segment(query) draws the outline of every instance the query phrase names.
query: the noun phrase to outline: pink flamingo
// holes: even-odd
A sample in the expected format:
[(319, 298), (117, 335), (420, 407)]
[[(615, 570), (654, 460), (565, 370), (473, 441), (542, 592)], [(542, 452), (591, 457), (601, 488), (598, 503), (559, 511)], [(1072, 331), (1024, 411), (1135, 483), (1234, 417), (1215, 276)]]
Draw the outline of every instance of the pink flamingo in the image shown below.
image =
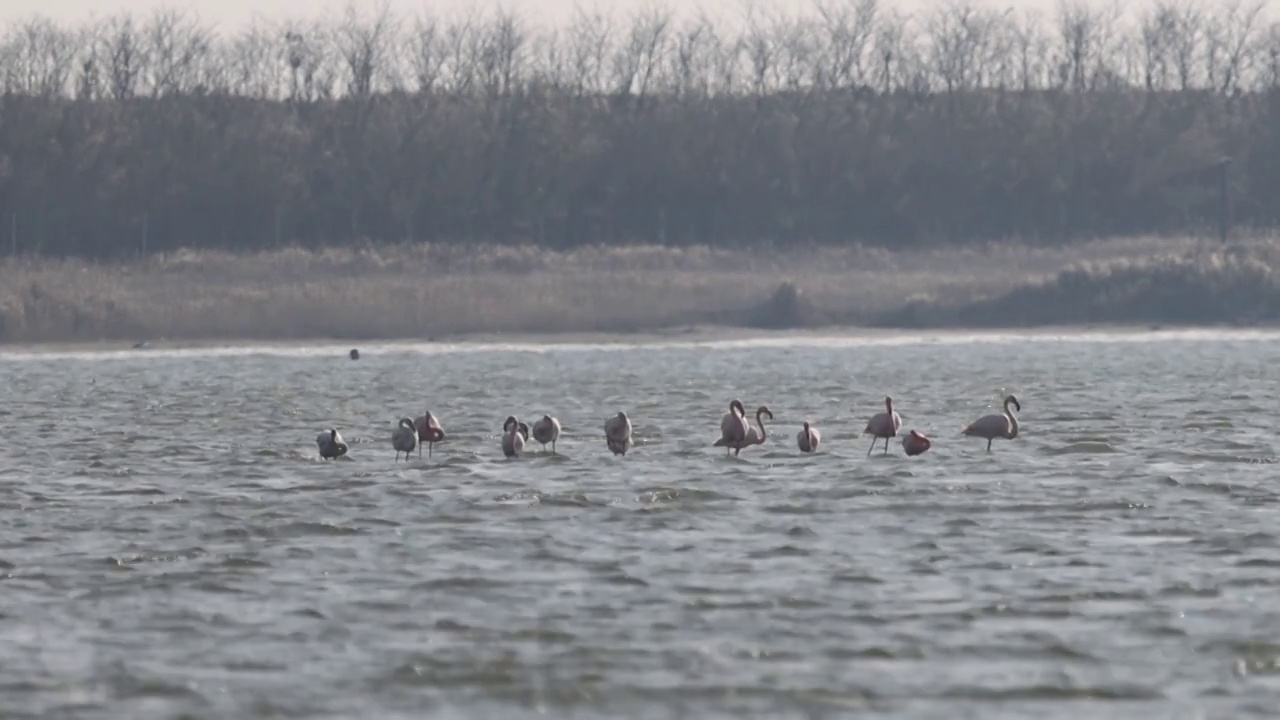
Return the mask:
[(615, 416), (606, 420), (604, 425), (607, 447), (616, 455), (625, 455), (628, 447), (632, 444), (632, 424), (625, 412), (619, 411)]
[(820, 434), (817, 429), (812, 427), (808, 421), (803, 422), (803, 428), (797, 435), (797, 441), (800, 451), (808, 453), (815, 452), (819, 445), (821, 438)]
[(931, 439), (916, 430), (911, 430), (908, 435), (904, 436), (902, 443), (906, 456), (914, 456), (922, 454), (931, 448)]
[(886, 411), (875, 415), (871, 418), (864, 429), (863, 434), (869, 434), (873, 436), (873, 441), (867, 454), (869, 457), (878, 439), (884, 438), (884, 451), (887, 455), (888, 443), (889, 439), (896, 436), (902, 424), (900, 416), (893, 409), (893, 399), (887, 395), (884, 400)]
[(747, 436), (749, 425), (745, 418), (745, 409), (743, 403), (738, 399), (733, 399), (730, 403), (730, 412), (722, 417), (721, 425), (722, 437), (713, 444), (714, 447), (726, 446), (726, 455), (732, 449), (741, 447)]
[(999, 437), (1007, 439), (1015, 439), (1019, 432), (1019, 421), (1010, 408), (1012, 404), (1020, 413), (1021, 409), (1020, 403), (1014, 395), (1010, 394), (1003, 399), (1003, 412), (984, 416), (965, 427), (962, 431), (962, 435), (973, 436), (988, 439), (986, 451), (990, 452), (993, 439)]
[(767, 415), (772, 421), (773, 415), (768, 407), (761, 405), (756, 412), (756, 422), (759, 427), (758, 434), (755, 427), (749, 427), (745, 437), (739, 446), (735, 447), (735, 455), (743, 448), (752, 445), (763, 444), (767, 438), (767, 434), (761, 418), (762, 415)]
[(424, 415), (415, 418), (414, 423), (419, 439), (418, 450), (421, 457), (421, 445), (426, 444), (431, 455), (434, 443), (443, 441), (445, 435), (442, 424), (428, 409)]

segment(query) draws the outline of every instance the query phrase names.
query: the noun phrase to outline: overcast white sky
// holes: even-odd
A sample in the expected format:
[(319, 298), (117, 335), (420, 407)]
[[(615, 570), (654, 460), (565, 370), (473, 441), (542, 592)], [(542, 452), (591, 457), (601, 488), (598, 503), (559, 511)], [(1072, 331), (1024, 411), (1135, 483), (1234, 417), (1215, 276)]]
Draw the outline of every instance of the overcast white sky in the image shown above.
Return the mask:
[[(61, 21), (83, 21), (125, 10), (144, 13), (158, 7), (194, 8), (202, 19), (228, 29), (248, 23), (257, 15), (272, 17), (294, 16), (305, 17), (338, 13), (346, 4), (346, 0), (0, 0), (0, 23), (7, 24), (15, 19), (37, 14), (49, 16)], [(443, 12), (473, 5), (488, 7), (502, 6), (515, 10), (528, 17), (557, 23), (568, 18), (577, 2), (626, 10), (645, 6), (654, 0), (352, 0), (359, 9), (372, 9), (380, 2), (387, 2), (396, 13), (416, 14), (427, 8)], [(667, 7), (704, 7), (710, 10), (736, 15), (744, 0), (656, 0), (659, 5)], [(1057, 0), (973, 0), (979, 3), (999, 8), (1024, 7), (1051, 10), (1057, 5)], [(927, 8), (944, 0), (881, 0), (882, 7), (899, 7), (906, 11)], [(813, 0), (754, 0), (762, 5), (780, 8), (811, 8)], [(1268, 15), (1275, 17), (1280, 6), (1280, 0), (1264, 0), (1268, 6)], [(1197, 0), (1204, 5), (1224, 5), (1230, 0)], [(1152, 0), (1134, 0), (1128, 4), (1135, 6), (1145, 5)]]

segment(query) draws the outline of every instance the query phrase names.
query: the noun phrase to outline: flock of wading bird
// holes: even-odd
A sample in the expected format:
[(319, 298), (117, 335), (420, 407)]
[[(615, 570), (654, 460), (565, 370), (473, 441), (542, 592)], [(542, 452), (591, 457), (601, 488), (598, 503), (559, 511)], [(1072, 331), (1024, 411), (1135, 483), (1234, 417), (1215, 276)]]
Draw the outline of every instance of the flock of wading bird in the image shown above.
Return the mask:
[[(734, 398), (721, 421), (721, 437), (713, 443), (713, 447), (724, 447), (735, 455), (746, 447), (763, 444), (767, 436), (763, 418), (774, 419), (768, 406), (760, 406), (755, 414), (757, 428), (749, 424), (743, 402)], [(562, 427), (557, 418), (545, 414), (531, 426), (509, 415), (504, 422), (501, 446), (504, 455), (509, 458), (519, 457), (531, 437), (545, 448), (549, 444), (554, 455)], [(435, 444), (445, 440), (444, 426), (429, 410), (420, 417), (400, 419), (390, 437), (398, 461), (402, 452), (406, 459), (416, 447), (420, 458), (423, 443), (427, 445), (429, 458)], [(1019, 432), (1019, 421), (1010, 406), (1021, 412), (1020, 401), (1012, 393), (1004, 398), (1002, 412), (985, 415), (964, 427), (962, 435), (987, 439), (987, 453), (996, 438), (1015, 439)], [(884, 440), (884, 454), (888, 452), (889, 439), (897, 437), (902, 425), (901, 417), (893, 408), (892, 396), (884, 399), (885, 411), (875, 414), (867, 423), (862, 434), (873, 436), (867, 455), (871, 454), (880, 438)], [(625, 412), (620, 412), (603, 423), (607, 448), (616, 455), (625, 455), (632, 442), (632, 425)], [(316, 441), (322, 459), (334, 459), (348, 454), (348, 447), (335, 427), (318, 434)], [(902, 437), (902, 445), (907, 456), (921, 455), (931, 448), (932, 440), (914, 428)], [(806, 453), (816, 452), (821, 441), (821, 433), (806, 420), (796, 438), (798, 449)]]

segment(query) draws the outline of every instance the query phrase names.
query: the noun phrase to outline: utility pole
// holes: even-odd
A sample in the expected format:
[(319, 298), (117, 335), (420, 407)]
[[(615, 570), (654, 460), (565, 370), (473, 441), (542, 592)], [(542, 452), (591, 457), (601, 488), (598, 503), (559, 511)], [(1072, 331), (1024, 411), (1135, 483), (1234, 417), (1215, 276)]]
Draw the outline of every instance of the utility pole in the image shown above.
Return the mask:
[(1231, 201), (1229, 187), (1229, 169), (1233, 162), (1232, 158), (1224, 156), (1219, 162), (1219, 230), (1220, 242), (1225, 245), (1229, 237), (1231, 222)]

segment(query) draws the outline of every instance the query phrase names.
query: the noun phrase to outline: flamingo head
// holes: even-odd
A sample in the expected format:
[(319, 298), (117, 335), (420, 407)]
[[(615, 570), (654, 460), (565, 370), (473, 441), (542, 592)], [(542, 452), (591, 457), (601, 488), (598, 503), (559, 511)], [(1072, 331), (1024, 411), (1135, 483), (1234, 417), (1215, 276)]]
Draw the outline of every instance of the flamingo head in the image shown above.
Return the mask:
[(803, 430), (807, 433), (810, 429), (810, 424), (808, 421), (804, 421), (806, 422), (803, 422)]
[(884, 400), (885, 406), (887, 412), (892, 413), (892, 406), (893, 400), (891, 396), (886, 396)]
[(1019, 401), (1014, 394), (1009, 394), (1004, 400), (1004, 404), (1006, 407), (1011, 404), (1012, 404), (1020, 413), (1022, 409)]
[(514, 428), (518, 429), (518, 422), (515, 416), (508, 416), (504, 422), (503, 427), (504, 432), (510, 432)]
[(766, 406), (762, 405), (757, 410), (756, 414), (757, 420), (763, 415), (768, 417), (771, 421), (774, 417), (770, 409)]
[(740, 416), (745, 416), (745, 408), (743, 404), (740, 400), (735, 398), (730, 403), (730, 410), (731, 414), (735, 413)]

